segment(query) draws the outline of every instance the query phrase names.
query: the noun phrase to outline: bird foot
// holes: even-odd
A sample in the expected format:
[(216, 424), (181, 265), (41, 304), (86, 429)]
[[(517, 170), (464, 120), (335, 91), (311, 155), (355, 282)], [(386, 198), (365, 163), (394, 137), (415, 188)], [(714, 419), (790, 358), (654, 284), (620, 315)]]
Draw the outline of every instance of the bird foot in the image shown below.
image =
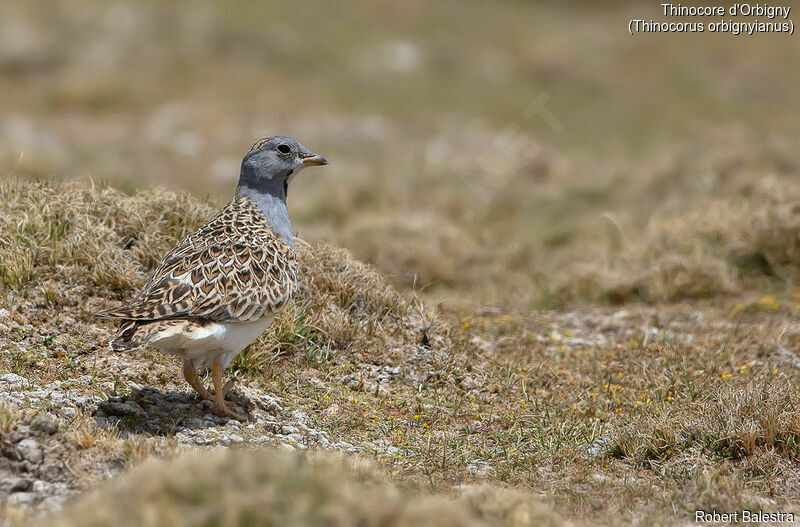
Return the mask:
[(246, 414), (240, 411), (234, 402), (230, 401), (224, 401), (221, 403), (218, 401), (211, 406), (210, 411), (212, 414), (220, 417), (224, 417), (236, 420), (242, 422), (246, 422), (249, 420)]

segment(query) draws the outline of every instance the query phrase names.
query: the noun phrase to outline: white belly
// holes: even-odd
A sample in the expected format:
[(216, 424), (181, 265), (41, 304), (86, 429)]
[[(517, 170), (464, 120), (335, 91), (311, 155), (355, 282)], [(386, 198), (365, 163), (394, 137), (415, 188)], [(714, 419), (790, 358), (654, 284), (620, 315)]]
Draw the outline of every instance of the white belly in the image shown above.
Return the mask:
[(271, 324), (275, 317), (265, 317), (256, 321), (250, 322), (211, 322), (201, 326), (189, 321), (184, 325), (167, 328), (155, 335), (150, 341), (151, 345), (164, 353), (178, 355), (192, 363), (197, 370), (201, 371), (209, 369), (214, 361), (219, 362), (224, 369), (245, 347), (254, 342)]

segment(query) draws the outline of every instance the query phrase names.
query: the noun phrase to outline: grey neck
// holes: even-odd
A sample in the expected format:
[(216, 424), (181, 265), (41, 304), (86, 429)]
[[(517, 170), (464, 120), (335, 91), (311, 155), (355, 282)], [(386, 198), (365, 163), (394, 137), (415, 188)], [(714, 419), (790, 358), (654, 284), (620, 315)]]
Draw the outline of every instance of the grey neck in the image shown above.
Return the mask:
[(289, 217), (285, 199), (285, 194), (279, 193), (274, 194), (266, 192), (261, 192), (247, 185), (240, 185), (237, 189), (237, 194), (249, 197), (254, 204), (261, 210), (265, 217), (269, 228), (283, 239), (290, 247), (294, 248), (293, 232)]

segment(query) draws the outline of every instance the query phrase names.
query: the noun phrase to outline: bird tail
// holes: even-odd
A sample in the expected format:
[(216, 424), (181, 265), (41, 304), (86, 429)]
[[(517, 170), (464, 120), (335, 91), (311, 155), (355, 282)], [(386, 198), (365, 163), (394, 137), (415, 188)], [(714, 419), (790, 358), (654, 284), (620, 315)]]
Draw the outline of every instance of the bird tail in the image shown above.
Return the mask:
[(122, 352), (135, 350), (147, 344), (150, 336), (150, 332), (144, 332), (138, 331), (143, 323), (132, 320), (125, 320), (120, 323), (118, 336), (110, 342), (110, 348), (114, 351)]
[(100, 311), (94, 314), (95, 318), (119, 320), (119, 332), (116, 338), (111, 341), (109, 345), (113, 351), (130, 351), (138, 349), (146, 345), (153, 335), (152, 326), (153, 319), (139, 319), (136, 315), (136, 305), (129, 305)]
[(97, 318), (106, 319), (125, 319), (138, 318), (133, 316), (134, 311), (134, 306), (123, 306), (121, 307), (113, 308), (96, 312), (93, 316)]

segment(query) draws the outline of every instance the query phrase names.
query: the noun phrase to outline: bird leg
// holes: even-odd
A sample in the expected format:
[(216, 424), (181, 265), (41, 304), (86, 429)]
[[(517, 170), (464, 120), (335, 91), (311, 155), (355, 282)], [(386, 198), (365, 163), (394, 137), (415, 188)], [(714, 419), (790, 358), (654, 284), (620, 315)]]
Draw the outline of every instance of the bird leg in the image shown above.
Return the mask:
[(213, 400), (213, 397), (203, 384), (198, 375), (198, 374), (191, 361), (184, 359), (182, 371), (185, 379), (194, 390), (205, 400)]
[(225, 399), (227, 384), (224, 388), (222, 383), (223, 369), (221, 364), (215, 361), (212, 365), (212, 378), (214, 385), (214, 403), (211, 408), (211, 412), (216, 415), (235, 419), (239, 421), (248, 421), (247, 417), (236, 409), (233, 402), (228, 403)]
[(226, 383), (222, 389), (224, 397), (225, 396), (226, 396), (235, 388), (236, 382), (239, 380), (235, 377), (231, 377)]

